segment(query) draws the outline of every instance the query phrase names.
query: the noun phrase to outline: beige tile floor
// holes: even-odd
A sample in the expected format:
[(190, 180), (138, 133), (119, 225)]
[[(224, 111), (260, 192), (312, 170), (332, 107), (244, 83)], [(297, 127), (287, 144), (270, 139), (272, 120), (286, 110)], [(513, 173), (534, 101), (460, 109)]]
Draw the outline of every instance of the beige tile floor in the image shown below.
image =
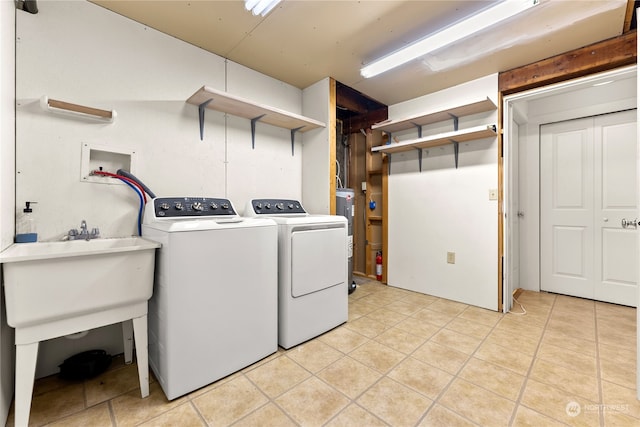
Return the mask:
[[(349, 426), (542, 426), (565, 425), (590, 426), (640, 426), (640, 405), (635, 396), (636, 362), (636, 309), (558, 295), (526, 291), (519, 299), (528, 311), (526, 315), (502, 314), (450, 301), (386, 286), (372, 281), (364, 281), (349, 298), (349, 322), (315, 339), (286, 351), (281, 349), (277, 353), (237, 373), (169, 403), (157, 383), (152, 380), (150, 397), (140, 399), (135, 364), (125, 366), (120, 355), (108, 372), (92, 380), (78, 383), (65, 382), (54, 376), (36, 381), (31, 414), (31, 425), (68, 426)], [(7, 425), (14, 425), (12, 414)]]

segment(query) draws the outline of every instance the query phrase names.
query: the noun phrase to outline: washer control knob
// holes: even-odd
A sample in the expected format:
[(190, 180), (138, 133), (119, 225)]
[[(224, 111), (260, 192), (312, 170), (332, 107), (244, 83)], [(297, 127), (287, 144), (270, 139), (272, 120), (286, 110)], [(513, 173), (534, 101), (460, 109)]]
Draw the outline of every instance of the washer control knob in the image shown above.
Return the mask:
[(281, 201), (280, 203), (277, 203), (276, 206), (278, 210), (282, 210), (284, 209), (284, 205)]
[(261, 202), (259, 202), (255, 205), (255, 209), (262, 209), (263, 206)]
[(175, 204), (175, 209), (178, 210), (183, 210), (183, 206), (181, 202), (180, 204), (179, 202)]
[(291, 203), (288, 204), (288, 209), (292, 210), (294, 207), (295, 206)]
[(161, 210), (165, 210), (165, 211), (170, 209), (170, 205), (167, 203), (161, 203), (159, 207), (160, 207)]
[(194, 202), (191, 207), (192, 207), (193, 210), (198, 211), (203, 211), (204, 207), (201, 202)]
[(218, 205), (214, 202), (213, 201), (210, 205), (211, 209), (216, 210), (218, 207)]
[(226, 210), (227, 209), (229, 209), (229, 204), (225, 203), (223, 203), (222, 202), (221, 207)]
[(271, 209), (271, 204), (269, 203), (265, 203), (265, 209)]

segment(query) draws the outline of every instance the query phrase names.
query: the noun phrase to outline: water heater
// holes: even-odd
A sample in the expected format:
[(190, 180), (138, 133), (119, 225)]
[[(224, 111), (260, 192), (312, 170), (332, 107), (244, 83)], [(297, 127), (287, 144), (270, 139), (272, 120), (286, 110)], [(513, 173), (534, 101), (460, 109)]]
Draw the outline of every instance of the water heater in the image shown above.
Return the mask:
[(347, 188), (340, 188), (336, 190), (336, 215), (341, 215), (347, 218), (348, 224), (348, 235), (347, 239), (348, 243), (347, 251), (348, 263), (348, 275), (349, 293), (352, 293), (356, 287), (355, 281), (353, 279), (353, 220), (355, 215), (354, 200), (354, 190)]

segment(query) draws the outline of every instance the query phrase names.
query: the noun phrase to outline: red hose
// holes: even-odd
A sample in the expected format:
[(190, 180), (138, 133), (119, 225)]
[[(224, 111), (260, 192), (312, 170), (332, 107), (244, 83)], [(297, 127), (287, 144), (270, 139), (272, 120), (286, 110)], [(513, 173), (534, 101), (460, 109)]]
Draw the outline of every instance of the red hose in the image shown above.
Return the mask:
[(127, 177), (109, 172), (96, 170), (92, 172), (95, 173), (93, 174), (106, 176), (119, 179), (124, 180), (130, 183), (140, 190), (140, 192), (143, 197), (145, 205), (147, 201), (146, 193), (142, 187), (139, 183)]

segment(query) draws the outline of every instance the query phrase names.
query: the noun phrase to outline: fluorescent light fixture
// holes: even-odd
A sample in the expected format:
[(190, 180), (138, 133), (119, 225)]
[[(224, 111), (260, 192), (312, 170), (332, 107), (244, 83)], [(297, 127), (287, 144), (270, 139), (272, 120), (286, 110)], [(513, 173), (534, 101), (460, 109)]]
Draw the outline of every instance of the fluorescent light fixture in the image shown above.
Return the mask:
[(504, 0), (497, 4), (454, 24), (415, 42), (401, 49), (379, 59), (367, 65), (361, 69), (361, 75), (366, 78), (372, 77), (436, 50), (497, 24), (538, 4), (540, 0)]
[(268, 14), (281, 0), (245, 0), (245, 6), (246, 10), (251, 11), (253, 15), (259, 15), (264, 16)]

